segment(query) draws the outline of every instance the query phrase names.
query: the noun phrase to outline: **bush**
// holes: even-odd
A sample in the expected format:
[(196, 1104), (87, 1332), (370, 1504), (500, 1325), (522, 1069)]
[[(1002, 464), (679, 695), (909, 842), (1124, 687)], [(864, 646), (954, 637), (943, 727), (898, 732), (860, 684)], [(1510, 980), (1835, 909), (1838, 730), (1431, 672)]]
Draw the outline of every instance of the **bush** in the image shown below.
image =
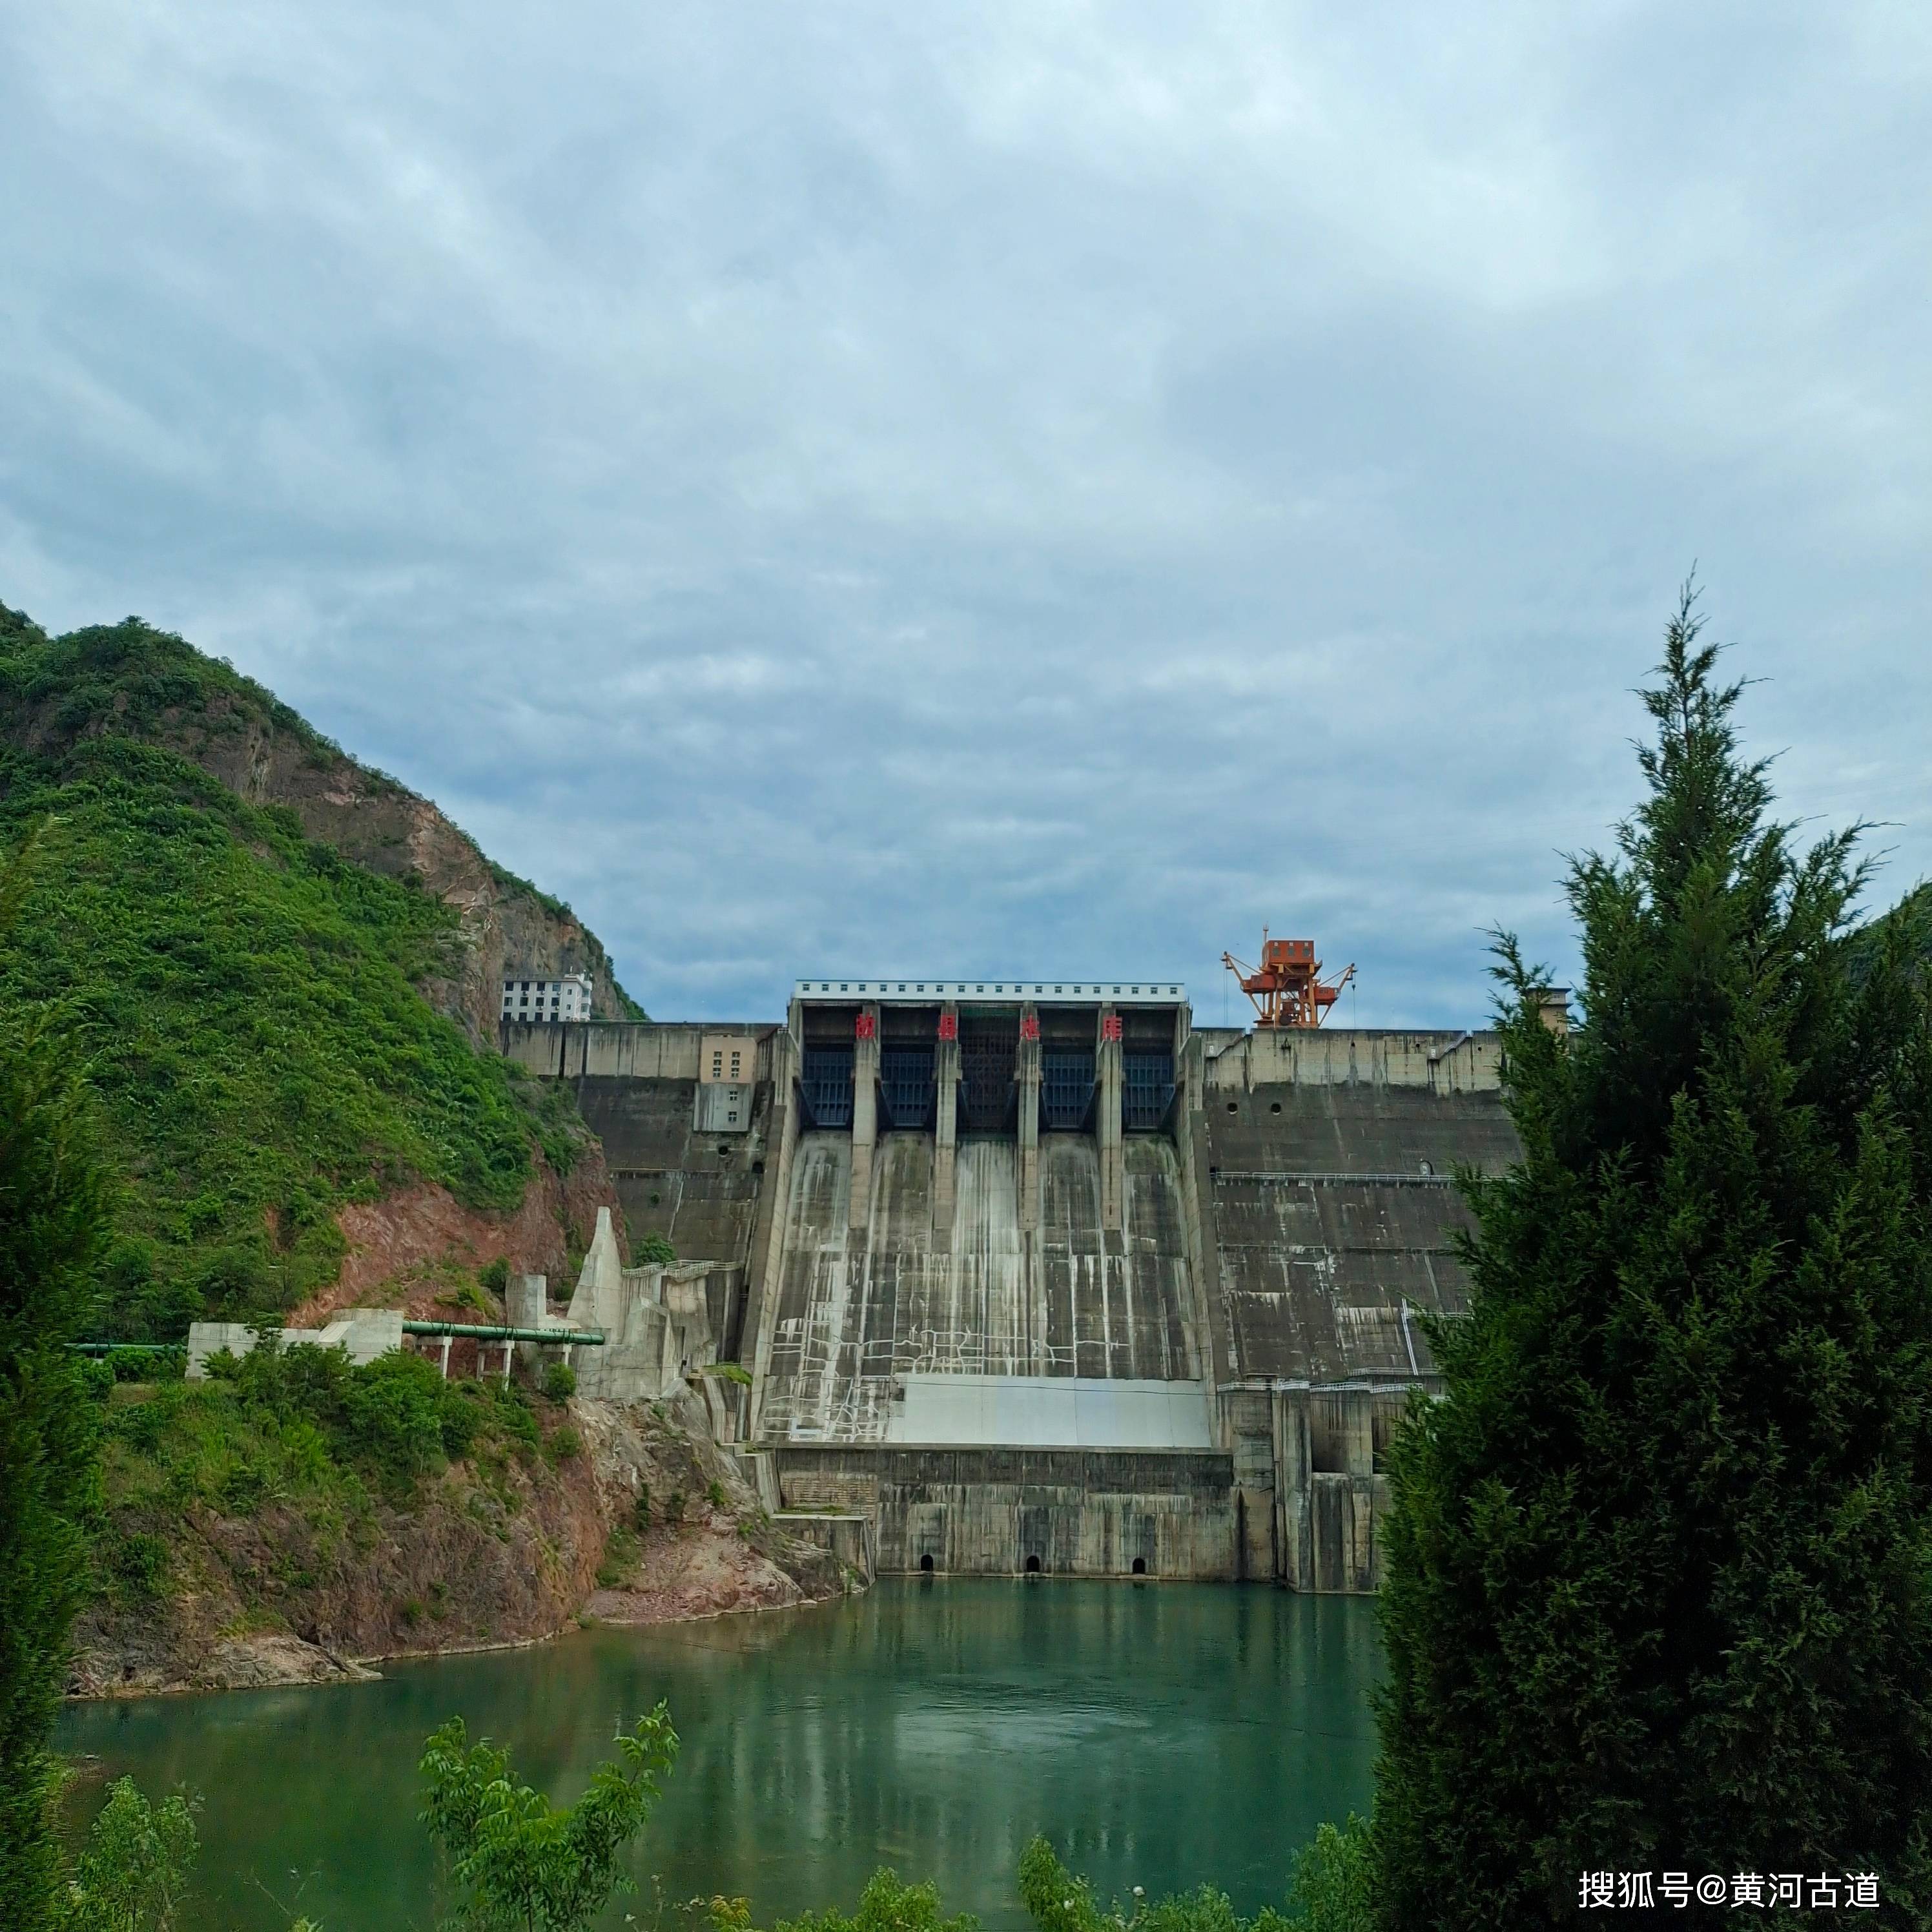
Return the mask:
[(106, 1804), (95, 1820), (52, 1917), (58, 1932), (170, 1932), (176, 1926), (200, 1844), (194, 1818), (200, 1802), (178, 1793), (154, 1808), (130, 1778), (123, 1777), (110, 1786)]
[(481, 1442), (494, 1441), (534, 1452), (540, 1442), (536, 1416), (520, 1392), (498, 1383), (442, 1380), (433, 1363), (404, 1352), (352, 1366), (343, 1352), (303, 1345), (284, 1350), (272, 1332), (246, 1357), (220, 1354), (208, 1361), (207, 1382), (162, 1384), (142, 1403), (109, 1408), (104, 1423), (116, 1454), (110, 1473), (116, 1493), (179, 1509), (196, 1500), (230, 1514), (248, 1514), (268, 1501), (309, 1497), (316, 1505), (359, 1516), (368, 1507), (365, 1485), (400, 1503), (446, 1462), (473, 1457)]
[(474, 1383), (446, 1383), (438, 1413), (444, 1454), (452, 1462), (466, 1460), (488, 1418), (487, 1395)]
[(114, 1382), (143, 1383), (181, 1380), (185, 1373), (187, 1352), (184, 1345), (160, 1344), (148, 1347), (121, 1348), (102, 1358)]
[(136, 1599), (151, 1600), (159, 1596), (168, 1564), (169, 1546), (159, 1535), (135, 1531), (111, 1537), (106, 1548), (105, 1564), (112, 1586), (119, 1591)]
[(581, 1454), (584, 1448), (582, 1438), (577, 1430), (566, 1423), (550, 1434), (544, 1444), (545, 1453), (554, 1463), (576, 1458)]
[(670, 1264), (677, 1259), (676, 1251), (667, 1236), (655, 1232), (644, 1236), (634, 1247), (632, 1265), (637, 1267)]
[(545, 1369), (542, 1384), (542, 1391), (545, 1399), (555, 1405), (567, 1402), (576, 1393), (577, 1379), (574, 1371), (568, 1364), (559, 1361), (550, 1364)]
[(521, 1390), (512, 1384), (497, 1383), (492, 1385), (492, 1418), (497, 1428), (526, 1450), (534, 1451), (540, 1446), (542, 1432), (536, 1415)]
[[(1118, 1902), (1102, 1906), (1088, 1881), (1068, 1873), (1045, 1839), (1036, 1836), (1025, 1847), (1019, 1862), (1018, 1888), (1022, 1902), (1039, 1932), (1116, 1932), (1130, 1919), (1137, 1932), (1292, 1932), (1292, 1922), (1271, 1907), (1264, 1907), (1251, 1920), (1239, 1916), (1226, 1895), (1210, 1886), (1151, 1903), (1136, 1902), (1130, 1911)], [(1317, 1921), (1321, 1932), (1356, 1932), (1346, 1922)]]
[(344, 1383), (343, 1401), (346, 1436), (351, 1452), (370, 1464), (392, 1490), (407, 1491), (418, 1477), (440, 1466), (444, 1456), (445, 1382), (436, 1369), (422, 1358), (402, 1351), (385, 1354), (350, 1372)]
[(806, 1914), (794, 1921), (780, 1921), (775, 1932), (977, 1932), (979, 1922), (970, 1915), (942, 1918), (938, 1888), (932, 1882), (906, 1886), (890, 1868), (877, 1871), (862, 1890), (855, 1911), (849, 1915), (833, 1910)]
[(466, 1925), (541, 1928), (546, 1932), (584, 1932), (600, 1914), (613, 1894), (634, 1888), (619, 1863), (661, 1796), (660, 1779), (674, 1762), (679, 1743), (662, 1702), (617, 1739), (617, 1760), (601, 1765), (574, 1804), (560, 1808), (513, 1774), (508, 1753), (484, 1742), (470, 1746), (462, 1719), (453, 1719), (429, 1738), (419, 1768), (426, 1787), (422, 1819), (448, 1860), (450, 1876), (460, 1894), (457, 1922)]
[(490, 1293), (500, 1296), (506, 1292), (509, 1274), (508, 1263), (506, 1258), (500, 1256), (484, 1265), (478, 1272), (478, 1280), (481, 1287)]
[(1374, 1917), (1372, 1909), (1373, 1849), (1370, 1822), (1351, 1814), (1343, 1828), (1324, 1821), (1313, 1840), (1298, 1853), (1289, 1903), (1300, 1909), (1299, 1922), (1314, 1932), (1373, 1932)]
[(596, 1579), (600, 1588), (614, 1588), (634, 1570), (639, 1559), (639, 1547), (635, 1535), (620, 1524), (610, 1532)]

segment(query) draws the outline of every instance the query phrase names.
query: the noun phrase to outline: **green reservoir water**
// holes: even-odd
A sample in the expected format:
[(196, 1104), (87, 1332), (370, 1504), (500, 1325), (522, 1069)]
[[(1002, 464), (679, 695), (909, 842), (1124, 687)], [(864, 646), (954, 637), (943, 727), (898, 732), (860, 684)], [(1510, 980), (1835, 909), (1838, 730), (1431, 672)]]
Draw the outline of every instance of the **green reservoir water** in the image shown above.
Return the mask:
[(593, 1629), (535, 1649), (398, 1665), (377, 1684), (70, 1706), (60, 1720), (60, 1748), (96, 1760), (76, 1802), (91, 1814), (104, 1778), (130, 1772), (151, 1795), (184, 1784), (205, 1799), (197, 1928), (242, 1932), (287, 1925), (275, 1902), (320, 1918), (326, 1932), (397, 1932), (434, 1924), (434, 1862), (416, 1814), (416, 1763), (425, 1734), (452, 1713), (512, 1750), (520, 1772), (559, 1799), (576, 1796), (618, 1724), (664, 1697), (682, 1741), (679, 1760), (634, 1862), (641, 1890), (608, 1916), (653, 1918), (653, 1876), (671, 1900), (720, 1892), (750, 1897), (758, 1923), (853, 1899), (876, 1866), (938, 1880), (946, 1910), (973, 1911), (998, 1932), (1024, 1923), (1012, 1892), (1018, 1851), (1036, 1829), (1106, 1894), (1144, 1885), (1150, 1895), (1212, 1880), (1246, 1911), (1283, 1896), (1290, 1853), (1322, 1821), (1367, 1808), (1374, 1745), (1368, 1696), (1382, 1667), (1372, 1604), (1250, 1587), (932, 1580), (890, 1582), (836, 1605), (641, 1630)]

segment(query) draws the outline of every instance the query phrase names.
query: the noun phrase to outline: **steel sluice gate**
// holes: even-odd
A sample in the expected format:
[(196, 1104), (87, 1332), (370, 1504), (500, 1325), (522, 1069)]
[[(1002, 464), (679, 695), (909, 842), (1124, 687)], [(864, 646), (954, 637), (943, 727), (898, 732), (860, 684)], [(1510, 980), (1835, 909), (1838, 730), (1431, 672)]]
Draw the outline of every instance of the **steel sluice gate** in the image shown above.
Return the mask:
[(1042, 1051), (1041, 1059), (1040, 1120), (1043, 1128), (1078, 1130), (1084, 1126), (1095, 1090), (1095, 1057), (1093, 1050), (1049, 1047)]
[(972, 1132), (999, 1132), (1010, 1124), (1015, 1108), (1014, 1074), (1018, 1036), (1017, 1027), (992, 1027), (970, 1024), (961, 1030), (961, 1079), (958, 1093), (961, 1128)]
[(853, 1122), (854, 1049), (850, 1046), (806, 1048), (803, 1052), (800, 1085), (802, 1106), (812, 1125), (818, 1129), (850, 1128)]
[(880, 1090), (886, 1124), (901, 1130), (925, 1129), (933, 1123), (936, 1087), (934, 1049), (929, 1046), (887, 1046), (880, 1052)]
[(1121, 1124), (1126, 1130), (1155, 1130), (1163, 1126), (1175, 1091), (1172, 1053), (1167, 1051), (1127, 1051), (1122, 1054)]

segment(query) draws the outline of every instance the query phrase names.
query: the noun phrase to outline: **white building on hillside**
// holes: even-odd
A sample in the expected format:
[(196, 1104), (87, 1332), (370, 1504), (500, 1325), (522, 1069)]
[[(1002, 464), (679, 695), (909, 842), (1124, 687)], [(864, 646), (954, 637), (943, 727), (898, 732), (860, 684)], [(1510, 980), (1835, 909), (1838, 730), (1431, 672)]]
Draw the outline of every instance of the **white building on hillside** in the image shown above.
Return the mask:
[(506, 977), (503, 982), (502, 1018), (524, 1022), (588, 1021), (591, 1017), (591, 980), (580, 974), (550, 980)]

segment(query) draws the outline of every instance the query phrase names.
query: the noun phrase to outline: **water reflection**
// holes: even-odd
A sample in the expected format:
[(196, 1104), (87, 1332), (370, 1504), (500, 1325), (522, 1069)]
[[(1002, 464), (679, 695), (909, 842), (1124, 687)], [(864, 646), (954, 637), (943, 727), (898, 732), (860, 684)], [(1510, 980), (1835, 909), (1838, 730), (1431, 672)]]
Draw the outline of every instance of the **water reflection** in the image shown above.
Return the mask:
[(851, 1898), (878, 1863), (940, 1880), (945, 1903), (1003, 1929), (1022, 1923), (1011, 1892), (1019, 1849), (1038, 1828), (1106, 1891), (1159, 1892), (1213, 1879), (1247, 1910), (1282, 1895), (1288, 1852), (1323, 1819), (1366, 1807), (1374, 1744), (1366, 1697), (1380, 1667), (1372, 1604), (1249, 1588), (944, 1581), (889, 1583), (851, 1604), (642, 1631), (593, 1630), (538, 1649), (404, 1666), (374, 1685), (74, 1708), (62, 1718), (62, 1748), (98, 1755), (104, 1776), (130, 1770), (151, 1792), (184, 1783), (204, 1794), (206, 1927), (249, 1928), (285, 1924), (265, 1892), (322, 1918), (328, 1932), (382, 1932), (433, 1924), (433, 1866), (416, 1814), (415, 1764), (424, 1735), (451, 1713), (512, 1748), (521, 1772), (560, 1798), (576, 1795), (619, 1725), (665, 1696), (684, 1747), (636, 1863), (646, 1918), (652, 1874), (674, 1899), (722, 1892), (751, 1896), (760, 1922)]

